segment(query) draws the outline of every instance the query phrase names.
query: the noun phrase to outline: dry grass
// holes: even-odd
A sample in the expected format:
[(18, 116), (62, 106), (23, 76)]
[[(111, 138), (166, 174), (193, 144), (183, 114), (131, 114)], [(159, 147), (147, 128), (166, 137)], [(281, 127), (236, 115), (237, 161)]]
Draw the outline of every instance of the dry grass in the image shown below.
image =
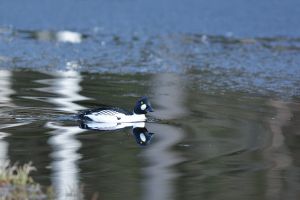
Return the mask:
[[(28, 164), (18, 165), (18, 163), (12, 164), (8, 161), (1, 165), (0, 166), (0, 200), (39, 200), (52, 199), (56, 199), (55, 194), (52, 187), (48, 187), (42, 186), (34, 181), (30, 175), (31, 172), (37, 170), (30, 161)], [(79, 191), (75, 190), (70, 190), (70, 199), (84, 199), (82, 195), (83, 193), (83, 188), (80, 188)], [(98, 193), (96, 193), (92, 196), (92, 200), (98, 199)]]
[(12, 165), (8, 161), (1, 165), (0, 166), (0, 200), (13, 200), (18, 199), (22, 200), (33, 199), (39, 200), (40, 199), (52, 199), (51, 196), (51, 190), (48, 190), (50, 193), (46, 193), (42, 191), (41, 187), (37, 182), (36, 184), (30, 175), (29, 175), (31, 171), (37, 170), (33, 167), (31, 162), (27, 164), (20, 166), (19, 167), (17, 163)]

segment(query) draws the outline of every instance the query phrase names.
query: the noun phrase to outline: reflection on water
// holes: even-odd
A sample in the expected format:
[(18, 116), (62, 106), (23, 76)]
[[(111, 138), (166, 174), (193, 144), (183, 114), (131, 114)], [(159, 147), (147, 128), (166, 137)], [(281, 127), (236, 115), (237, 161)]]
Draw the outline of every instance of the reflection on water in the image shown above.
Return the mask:
[(153, 98), (156, 105), (158, 105), (160, 109), (153, 114), (156, 118), (160, 119), (164, 119), (168, 120), (181, 118), (188, 114), (184, 104), (185, 98), (184, 90), (185, 84), (184, 79), (179, 76), (180, 75), (174, 74), (164, 73), (154, 76), (153, 81), (154, 84), (152, 89), (154, 93)]
[[(298, 199), (300, 181), (298, 177), (299, 171), (299, 102), (296, 98), (291, 103), (269, 97), (254, 97), (244, 93), (228, 93), (221, 91), (213, 95), (190, 85), (197, 85), (198, 81), (173, 74), (135, 75), (115, 75), (83, 74), (69, 70), (64, 72), (48, 73), (3, 70), (0, 74), (0, 166), (8, 159), (15, 161), (26, 162), (32, 161), (38, 170), (33, 174), (34, 179), (53, 186), (57, 199), (74, 199), (81, 197), (88, 199), (98, 192), (100, 199), (172, 199), (254, 199)], [(79, 110), (109, 104), (130, 108), (137, 98), (129, 95), (133, 93), (137, 96), (148, 95), (155, 111), (149, 114), (150, 122), (138, 124), (113, 124), (86, 122), (79, 125), (77, 121), (63, 116), (72, 116)]]
[[(54, 171), (52, 176), (55, 194), (57, 195), (57, 199), (81, 199), (82, 195), (80, 190), (79, 173), (78, 165), (77, 163), (81, 156), (76, 152), (81, 148), (81, 143), (76, 139), (76, 135), (85, 131), (76, 126), (66, 126), (59, 123), (47, 122), (45, 126), (47, 128), (53, 129), (55, 130), (50, 132), (51, 136), (47, 142), (52, 146), (53, 150), (51, 154), (52, 160), (51, 169)], [(58, 72), (56, 78), (38, 81), (41, 83), (50, 85), (50, 87), (44, 88), (39, 88), (40, 91), (51, 93), (58, 95), (57, 97), (49, 97), (47, 101), (56, 105), (58, 109), (69, 113), (73, 113), (85, 108), (74, 102), (87, 99), (87, 98), (78, 94), (81, 90), (80, 83), (82, 79), (80, 73), (73, 71), (69, 71), (65, 72)]]
[(143, 184), (144, 193), (143, 195), (145, 200), (158, 199), (158, 200), (171, 199), (175, 199), (174, 195), (176, 190), (175, 187), (174, 189), (176, 180), (178, 178), (179, 174), (173, 167), (183, 161), (183, 158), (177, 153), (171, 150), (173, 146), (177, 144), (183, 137), (183, 132), (179, 129), (171, 126), (165, 125), (159, 125), (155, 126), (149, 125), (149, 128), (155, 132), (157, 132), (156, 137), (156, 142), (151, 145), (151, 148), (146, 149), (146, 150), (143, 154), (144, 159), (150, 164), (144, 168), (143, 171), (145, 178)]
[(136, 141), (138, 145), (145, 146), (149, 144), (151, 140), (153, 135), (155, 134), (150, 132), (146, 129), (148, 128), (142, 127), (135, 127), (132, 129), (132, 133), (135, 138)]
[(4, 132), (0, 132), (0, 167), (3, 166), (4, 166), (6, 160), (8, 160), (7, 155), (8, 151), (7, 153), (8, 149), (8, 144), (5, 140), (5, 138), (8, 134)]
[(9, 145), (8, 144), (4, 139), (10, 135), (9, 132), (6, 132), (5, 129), (12, 128), (29, 124), (29, 122), (18, 122), (20, 123), (16, 123), (2, 124), (0, 126), (0, 159), (0, 166), (4, 164), (7, 160), (9, 160), (7, 153), (8, 153), (8, 149)]
[[(0, 70), (0, 116), (3, 121), (8, 117), (7, 110), (16, 107), (12, 101), (12, 97), (11, 96), (16, 92), (12, 89), (11, 80), (12, 76), (12, 72), (7, 70)], [(0, 166), (3, 166), (8, 159), (9, 161), (9, 158), (7, 154), (9, 145), (8, 144), (5, 140), (6, 137), (10, 135), (9, 133), (4, 130), (6, 129), (20, 126), (30, 123), (28, 122), (21, 122), (15, 123), (3, 122), (3, 124), (0, 124)]]
[(62, 200), (67, 199), (81, 199), (82, 194), (80, 193), (79, 170), (77, 165), (77, 161), (82, 157), (77, 152), (81, 146), (81, 143), (76, 139), (76, 135), (85, 131), (78, 127), (74, 127), (64, 126), (58, 123), (48, 122), (46, 125), (47, 128), (56, 129), (50, 132), (51, 136), (52, 135), (48, 142), (52, 146), (53, 150), (51, 154), (53, 161), (51, 165), (53, 172), (52, 176), (53, 180), (54, 191), (57, 198)]
[[(292, 158), (290, 157), (290, 153), (286, 147), (282, 130), (283, 126), (287, 125), (289, 120), (291, 119), (291, 112), (289, 108), (285, 102), (279, 101), (271, 100), (269, 105), (276, 109), (277, 114), (270, 119), (270, 127), (272, 135), (271, 134), (270, 144), (268, 148), (264, 152), (266, 159), (269, 159), (274, 168), (267, 173), (267, 187), (266, 196), (270, 199), (279, 199), (280, 195), (284, 193), (284, 187), (283, 182), (274, 179), (274, 177), (280, 177), (280, 172), (286, 170), (290, 168), (292, 163)], [(283, 195), (287, 197), (289, 197), (285, 195)], [(283, 199), (289, 199), (285, 198)]]
[(15, 105), (13, 104), (10, 96), (16, 92), (11, 88), (11, 82), (12, 72), (7, 70), (0, 70), (0, 105), (1, 109), (0, 114), (1, 116), (3, 113), (3, 107), (14, 107)]
[(145, 126), (145, 122), (141, 122), (127, 123), (113, 123), (115, 122), (109, 123), (102, 123), (91, 121), (81, 121), (80, 119), (79, 124), (80, 128), (92, 130), (105, 131), (111, 131), (121, 129), (128, 127), (130, 127), (134, 128), (139, 127), (144, 128)]
[(90, 121), (80, 121), (79, 127), (83, 129), (93, 130), (105, 132), (103, 131), (112, 131), (122, 129), (128, 127), (132, 127), (132, 135), (135, 139), (138, 145), (145, 146), (149, 144), (151, 140), (154, 133), (149, 132), (145, 126), (146, 122), (126, 123), (101, 123)]
[[(175, 152), (170, 149), (179, 142), (183, 137), (183, 133), (181, 129), (166, 125), (161, 125), (151, 126), (149, 127), (157, 132), (157, 142), (152, 145), (152, 148), (146, 149), (143, 153), (144, 158), (149, 162), (149, 166), (144, 167), (145, 180), (143, 184), (144, 194), (144, 199), (149, 200), (154, 199), (161, 200), (174, 199), (175, 188), (173, 184), (178, 176), (178, 172), (171, 168), (173, 167), (184, 159)], [(160, 110), (154, 114), (157, 118), (164, 119), (174, 119), (184, 116), (186, 112), (185, 107), (183, 103), (185, 96), (182, 90), (183, 81), (177, 75), (167, 74), (161, 74), (154, 77), (153, 82), (155, 83), (159, 83), (159, 87), (156, 86), (152, 88), (154, 93), (154, 104), (160, 106)]]
[(88, 99), (88, 98), (81, 95), (78, 93), (82, 90), (80, 84), (82, 80), (80, 73), (72, 70), (67, 71), (59, 72), (55, 73), (56, 77), (52, 79), (42, 80), (40, 80), (37, 82), (45, 84), (50, 86), (48, 87), (36, 89), (43, 92), (47, 92), (59, 95), (58, 97), (49, 97), (48, 96), (47, 101), (57, 106), (56, 109), (70, 113), (76, 113), (80, 110), (85, 109), (85, 107), (78, 105), (80, 104), (75, 103), (76, 101), (80, 101)]
[[(9, 71), (4, 70), (0, 70), (0, 115), (2, 119), (3, 113), (3, 106), (4, 108), (7, 106), (12, 106), (10, 95), (12, 95), (14, 92), (11, 88), (10, 80), (11, 76), (11, 72)], [(8, 134), (5, 132), (0, 131), (0, 166), (3, 166), (8, 158), (7, 159), (8, 144), (4, 139)], [(7, 125), (1, 125), (0, 128), (0, 130), (7, 127)]]

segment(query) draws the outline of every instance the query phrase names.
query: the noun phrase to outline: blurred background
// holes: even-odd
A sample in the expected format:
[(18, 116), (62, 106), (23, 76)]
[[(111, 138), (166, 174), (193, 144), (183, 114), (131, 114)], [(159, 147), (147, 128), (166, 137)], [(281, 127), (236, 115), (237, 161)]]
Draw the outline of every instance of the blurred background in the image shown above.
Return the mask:
[[(36, 170), (31, 173), (32, 178), (43, 188), (51, 187), (54, 194), (31, 195), (32, 187), (27, 186), (23, 195), (30, 199), (191, 199), (300, 199), (300, 171), (299, 154), (300, 129), (300, 0), (256, 0), (210, 0), (148, 0), (43, 0), (1, 0), (0, 7), (0, 169), (6, 169), (8, 160), (22, 164), (32, 162)], [(147, 95), (155, 112), (150, 114), (146, 127), (149, 132), (154, 133), (146, 146), (139, 145), (131, 127), (113, 131), (97, 131), (82, 129), (73, 117), (78, 111), (103, 105), (112, 105), (131, 110), (138, 98)], [(14, 194), (11, 184), (1, 184), (0, 197), (5, 198)]]

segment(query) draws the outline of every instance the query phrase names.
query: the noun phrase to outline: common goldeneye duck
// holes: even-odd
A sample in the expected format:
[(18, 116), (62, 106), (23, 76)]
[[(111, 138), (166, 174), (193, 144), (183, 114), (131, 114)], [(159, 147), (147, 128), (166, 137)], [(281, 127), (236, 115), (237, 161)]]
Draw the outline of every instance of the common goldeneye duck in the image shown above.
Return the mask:
[(132, 113), (125, 110), (119, 108), (113, 107), (103, 107), (94, 109), (90, 109), (82, 112), (78, 115), (79, 119), (83, 120), (87, 120), (96, 122), (111, 123), (122, 123), (141, 122), (146, 121), (147, 117), (144, 115), (148, 112), (153, 112), (153, 110), (146, 96), (137, 101)]

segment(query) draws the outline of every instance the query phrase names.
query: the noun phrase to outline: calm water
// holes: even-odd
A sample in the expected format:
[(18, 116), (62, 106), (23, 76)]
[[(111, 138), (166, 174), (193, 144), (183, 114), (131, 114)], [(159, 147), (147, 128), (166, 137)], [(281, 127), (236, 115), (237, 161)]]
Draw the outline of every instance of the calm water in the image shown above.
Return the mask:
[[(32, 174), (35, 180), (45, 186), (52, 185), (58, 199), (91, 199), (93, 195), (105, 200), (130, 199), (158, 200), (179, 199), (248, 200), (300, 199), (300, 53), (299, 0), (232, 0), (228, 1), (170, 0), (98, 0), (82, 1), (78, 0), (24, 1), (18, 0), (10, 1), (0, 0), (0, 165), (6, 161), (25, 163), (32, 161), (38, 170)], [(145, 123), (147, 145), (141, 145), (139, 129), (129, 127), (113, 131), (102, 131), (83, 129), (87, 125), (79, 124), (73, 116), (80, 110), (105, 105), (112, 105), (131, 110), (137, 98), (148, 95), (155, 111), (149, 115), (149, 122)]]
[[(0, 163), (6, 159), (23, 163), (32, 161), (38, 170), (33, 173), (35, 180), (45, 185), (53, 185), (59, 199), (74, 199), (75, 194), (69, 191), (78, 191), (87, 199), (98, 192), (100, 199), (179, 199), (269, 199), (298, 199), (300, 195), (299, 132), (300, 124), (299, 111), (300, 99), (281, 100), (270, 96), (266, 97), (236, 92), (217, 92), (213, 94), (192, 86), (197, 84), (196, 80), (170, 73), (164, 73), (153, 75), (125, 75), (80, 73), (72, 70), (52, 72), (51, 73), (20, 70), (13, 71), (0, 70), (0, 127), (1, 131), (0, 148)], [(131, 110), (137, 98), (145, 94), (148, 95), (155, 110), (146, 124), (147, 130), (154, 134), (148, 145), (142, 146), (137, 143), (130, 127), (115, 131), (97, 131), (81, 129), (73, 116), (80, 110), (101, 105), (116, 105)]]

